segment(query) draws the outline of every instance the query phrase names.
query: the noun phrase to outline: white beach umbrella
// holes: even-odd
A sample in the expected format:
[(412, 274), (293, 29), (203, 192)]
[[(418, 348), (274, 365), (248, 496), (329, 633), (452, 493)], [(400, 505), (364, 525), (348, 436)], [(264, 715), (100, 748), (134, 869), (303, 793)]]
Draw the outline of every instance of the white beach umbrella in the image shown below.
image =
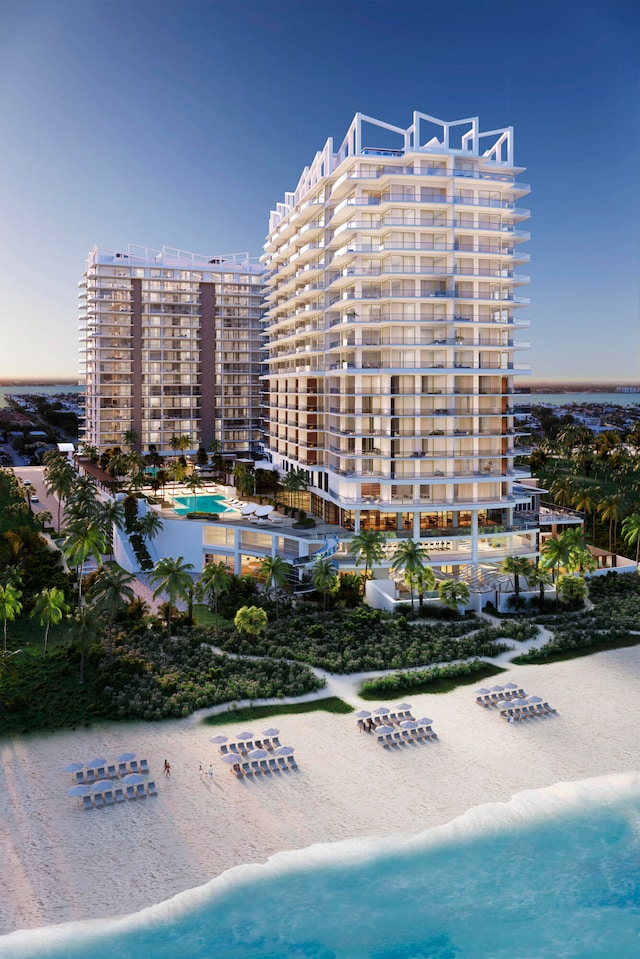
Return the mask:
[(241, 512), (242, 516), (247, 516), (253, 514), (256, 510), (258, 504), (252, 503), (248, 503), (242, 507)]
[(259, 517), (264, 517), (269, 515), (273, 511), (273, 507), (269, 505), (262, 505), (255, 508), (255, 514)]

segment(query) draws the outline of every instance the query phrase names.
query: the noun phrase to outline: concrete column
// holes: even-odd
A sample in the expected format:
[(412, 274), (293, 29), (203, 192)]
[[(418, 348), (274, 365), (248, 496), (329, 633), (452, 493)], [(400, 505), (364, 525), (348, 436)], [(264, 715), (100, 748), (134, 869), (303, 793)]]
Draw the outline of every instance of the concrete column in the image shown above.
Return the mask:
[(472, 539), (471, 546), (471, 563), (477, 563), (478, 559), (478, 512), (474, 509), (471, 513), (471, 535)]

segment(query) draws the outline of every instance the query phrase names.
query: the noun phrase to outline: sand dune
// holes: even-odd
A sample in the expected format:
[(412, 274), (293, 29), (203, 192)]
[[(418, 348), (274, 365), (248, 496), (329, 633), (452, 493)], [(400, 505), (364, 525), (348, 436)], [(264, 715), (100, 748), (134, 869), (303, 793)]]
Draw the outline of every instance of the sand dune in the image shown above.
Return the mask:
[[(284, 775), (237, 781), (208, 740), (213, 734), (239, 731), (237, 722), (214, 728), (203, 726), (199, 717), (170, 723), (113, 725), (47, 736), (0, 739), (0, 794), (3, 798), (0, 829), (0, 933), (75, 919), (110, 917), (130, 913), (201, 884), (239, 863), (262, 862), (276, 852), (354, 837), (409, 835), (448, 821), (477, 804), (506, 800), (521, 790), (639, 768), (637, 738), (640, 707), (636, 693), (640, 676), (640, 649), (630, 648), (550, 666), (512, 667), (508, 678), (550, 701), (559, 710), (559, 717), (512, 726), (475, 704), (472, 686), (444, 695), (409, 696), (415, 714), (432, 717), (439, 743), (388, 751), (357, 729), (354, 717), (312, 713), (253, 724), (254, 733), (272, 723), (281, 729), (280, 741), (294, 746), (300, 770)], [(113, 757), (126, 749), (148, 759), (159, 797), (88, 812), (65, 793), (72, 780), (62, 770), (67, 763), (97, 755)], [(214, 782), (200, 780), (198, 766), (214, 762)], [(170, 781), (161, 776), (165, 757), (173, 764)]]

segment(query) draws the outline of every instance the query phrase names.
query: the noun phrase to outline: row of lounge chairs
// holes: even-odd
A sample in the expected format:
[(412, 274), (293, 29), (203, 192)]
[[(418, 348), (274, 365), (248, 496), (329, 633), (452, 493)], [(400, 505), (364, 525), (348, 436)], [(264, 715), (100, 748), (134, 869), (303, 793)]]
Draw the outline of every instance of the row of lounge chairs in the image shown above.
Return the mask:
[(544, 717), (557, 714), (557, 710), (553, 708), (546, 702), (531, 703), (524, 706), (508, 708), (504, 708), (500, 710), (501, 717), (508, 721), (518, 721), (527, 719)]
[(437, 740), (437, 735), (430, 726), (417, 726), (417, 728), (396, 730), (391, 733), (382, 733), (378, 735), (378, 741), (386, 748), (407, 745), (413, 745), (420, 744)]
[(117, 787), (112, 790), (106, 790), (102, 793), (97, 793), (90, 795), (86, 795), (82, 797), (83, 805), (83, 809), (101, 808), (105, 806), (114, 805), (128, 800), (129, 801), (146, 798), (148, 796), (157, 796), (157, 790), (154, 782), (150, 782), (145, 786), (143, 783), (136, 786)]
[(231, 772), (239, 778), (261, 775), (285, 772), (299, 768), (293, 756), (290, 755), (286, 757), (278, 757), (260, 760), (247, 761), (249, 760), (240, 761), (231, 767)]
[(505, 690), (478, 695), (475, 700), (477, 704), (489, 708), (497, 706), (499, 703), (515, 699), (524, 699), (527, 695), (523, 688), (517, 689)]
[(91, 784), (99, 780), (106, 779), (114, 779), (119, 777), (123, 777), (131, 773), (142, 773), (147, 774), (149, 771), (148, 761), (143, 759), (139, 761), (133, 760), (128, 763), (123, 762), (116, 764), (112, 764), (94, 769), (90, 768), (77, 771), (75, 775), (75, 781), (79, 784)]
[(256, 749), (264, 749), (271, 751), (281, 746), (281, 742), (277, 736), (263, 738), (262, 740), (242, 740), (235, 742), (219, 745), (219, 751), (221, 755), (226, 755), (230, 753), (238, 753), (240, 756), (246, 754)]
[(376, 726), (394, 724), (398, 724), (401, 722), (414, 719), (410, 709), (405, 710), (396, 710), (395, 712), (383, 713), (379, 713), (371, 717), (372, 721)]

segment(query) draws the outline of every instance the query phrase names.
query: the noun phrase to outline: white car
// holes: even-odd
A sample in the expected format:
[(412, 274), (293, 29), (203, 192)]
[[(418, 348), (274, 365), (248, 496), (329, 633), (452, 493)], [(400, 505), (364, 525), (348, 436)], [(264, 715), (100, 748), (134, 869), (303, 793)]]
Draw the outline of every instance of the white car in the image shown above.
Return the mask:
[(32, 503), (39, 503), (39, 498), (37, 494), (33, 494), (30, 498)]

